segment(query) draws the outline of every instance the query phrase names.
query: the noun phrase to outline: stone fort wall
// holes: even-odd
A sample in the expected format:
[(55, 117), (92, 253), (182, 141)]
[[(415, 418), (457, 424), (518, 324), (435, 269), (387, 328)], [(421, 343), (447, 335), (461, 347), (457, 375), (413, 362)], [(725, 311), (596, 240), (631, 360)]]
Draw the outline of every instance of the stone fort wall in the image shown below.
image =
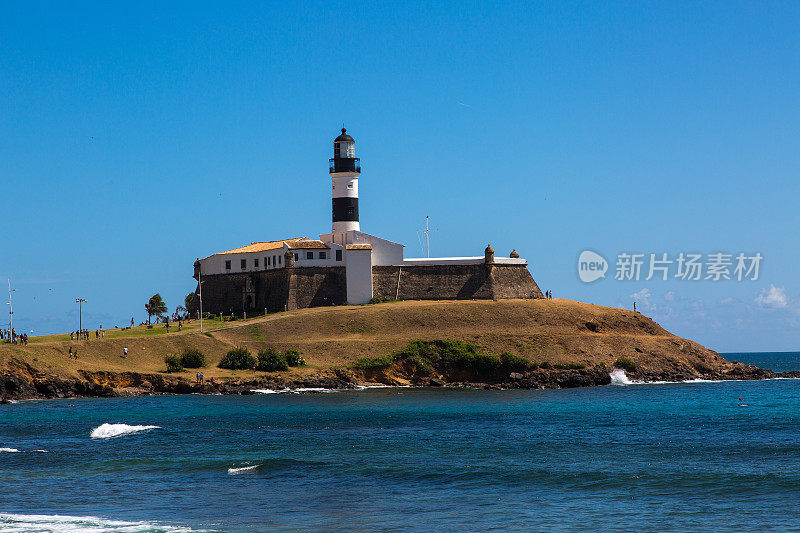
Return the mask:
[[(272, 312), (334, 304), (339, 305), (346, 301), (346, 280), (345, 267), (295, 267), (255, 272), (237, 273), (203, 276), (203, 311), (216, 314), (241, 313), (245, 311)], [(543, 297), (542, 293), (525, 265), (472, 264), (459, 265), (374, 266), (372, 270), (374, 296), (405, 300), (492, 299)]]
[(237, 273), (203, 276), (203, 311), (216, 314), (223, 313), (233, 313), (240, 314), (245, 311), (272, 312), (301, 308), (344, 303), (346, 299), (345, 267), (304, 267), (269, 270), (257, 272)]
[(525, 265), (473, 264), (471, 265), (442, 265), (380, 266), (373, 267), (373, 296), (404, 300), (419, 299), (489, 299), (542, 297), (544, 296)]

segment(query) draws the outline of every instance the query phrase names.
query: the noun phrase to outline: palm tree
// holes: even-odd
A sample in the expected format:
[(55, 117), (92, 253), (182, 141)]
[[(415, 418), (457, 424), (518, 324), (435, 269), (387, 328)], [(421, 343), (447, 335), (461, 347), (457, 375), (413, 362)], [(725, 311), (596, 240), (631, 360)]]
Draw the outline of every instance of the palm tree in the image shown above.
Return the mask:
[(188, 312), (193, 313), (196, 311), (199, 306), (199, 298), (197, 293), (193, 292), (188, 294), (185, 298), (185, 308)]
[(163, 300), (159, 293), (153, 295), (145, 305), (145, 307), (148, 313), (148, 325), (150, 322), (150, 317), (154, 315), (159, 317), (167, 312), (167, 307)]

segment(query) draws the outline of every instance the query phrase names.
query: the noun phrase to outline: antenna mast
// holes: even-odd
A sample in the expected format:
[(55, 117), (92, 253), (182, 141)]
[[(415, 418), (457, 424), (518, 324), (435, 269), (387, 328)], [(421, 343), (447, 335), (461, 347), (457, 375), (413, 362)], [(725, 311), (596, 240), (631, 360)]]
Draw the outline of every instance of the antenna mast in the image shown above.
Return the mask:
[(426, 243), (426, 257), (430, 259), (430, 242), (429, 235), (431, 231), (436, 231), (436, 229), (429, 227), (429, 216), (426, 216), (426, 228), (423, 230), (418, 230), (418, 231), (425, 233)]

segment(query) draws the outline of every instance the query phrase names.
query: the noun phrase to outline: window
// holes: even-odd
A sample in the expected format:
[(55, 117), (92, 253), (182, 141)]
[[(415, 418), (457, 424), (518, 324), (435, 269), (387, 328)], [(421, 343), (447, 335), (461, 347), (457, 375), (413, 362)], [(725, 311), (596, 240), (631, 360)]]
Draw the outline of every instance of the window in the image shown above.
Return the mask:
[(268, 261), (269, 258), (268, 257), (264, 257), (264, 262), (265, 268), (267, 268), (269, 264)]
[(259, 260), (260, 259), (256, 258), (254, 260), (254, 268), (258, 268), (259, 266)]
[(299, 254), (297, 253), (293, 253), (295, 261), (298, 261), (299, 259)]
[(347, 188), (348, 189), (353, 189), (354, 187), (353, 183), (348, 183)]
[(230, 260), (226, 260), (225, 263), (225, 268), (226, 270), (230, 270), (231, 268), (231, 262)]
[(241, 259), (240, 264), (241, 264), (241, 268), (242, 270), (246, 269), (246, 259)]
[(319, 259), (326, 259), (326, 252), (322, 251), (323, 252), (319, 252)]
[(335, 252), (335, 255), (336, 261), (342, 261), (342, 251), (341, 249), (337, 249)]
[(268, 263), (267, 263), (270, 267), (272, 264), (272, 257), (268, 257), (267, 259)]
[(306, 259), (311, 260), (313, 259), (313, 252), (306, 252)]

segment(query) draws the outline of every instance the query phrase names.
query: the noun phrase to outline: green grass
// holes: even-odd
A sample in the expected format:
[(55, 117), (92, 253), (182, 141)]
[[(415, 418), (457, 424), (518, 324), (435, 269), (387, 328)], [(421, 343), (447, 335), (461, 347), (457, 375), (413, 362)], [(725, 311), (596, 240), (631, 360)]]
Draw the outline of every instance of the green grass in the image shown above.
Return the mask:
[(251, 338), (256, 341), (265, 341), (267, 340), (265, 336), (261, 330), (258, 324), (254, 324), (250, 326), (249, 331)]
[(565, 370), (574, 370), (585, 369), (586, 365), (583, 363), (557, 363), (552, 366), (556, 369)]
[(517, 371), (534, 369), (536, 365), (521, 357), (506, 352), (499, 356), (485, 353), (477, 346), (468, 342), (435, 340), (437, 341), (414, 341), (404, 348), (394, 354), (382, 357), (360, 359), (351, 364), (352, 368), (364, 370), (385, 368), (394, 364), (399, 363), (415, 365), (419, 371), (428, 373), (434, 369), (443, 369), (447, 368), (465, 370), (477, 373), (496, 371)]
[(368, 304), (373, 304), (388, 303), (397, 302), (401, 300), (399, 300), (387, 297), (374, 297), (369, 300)]

